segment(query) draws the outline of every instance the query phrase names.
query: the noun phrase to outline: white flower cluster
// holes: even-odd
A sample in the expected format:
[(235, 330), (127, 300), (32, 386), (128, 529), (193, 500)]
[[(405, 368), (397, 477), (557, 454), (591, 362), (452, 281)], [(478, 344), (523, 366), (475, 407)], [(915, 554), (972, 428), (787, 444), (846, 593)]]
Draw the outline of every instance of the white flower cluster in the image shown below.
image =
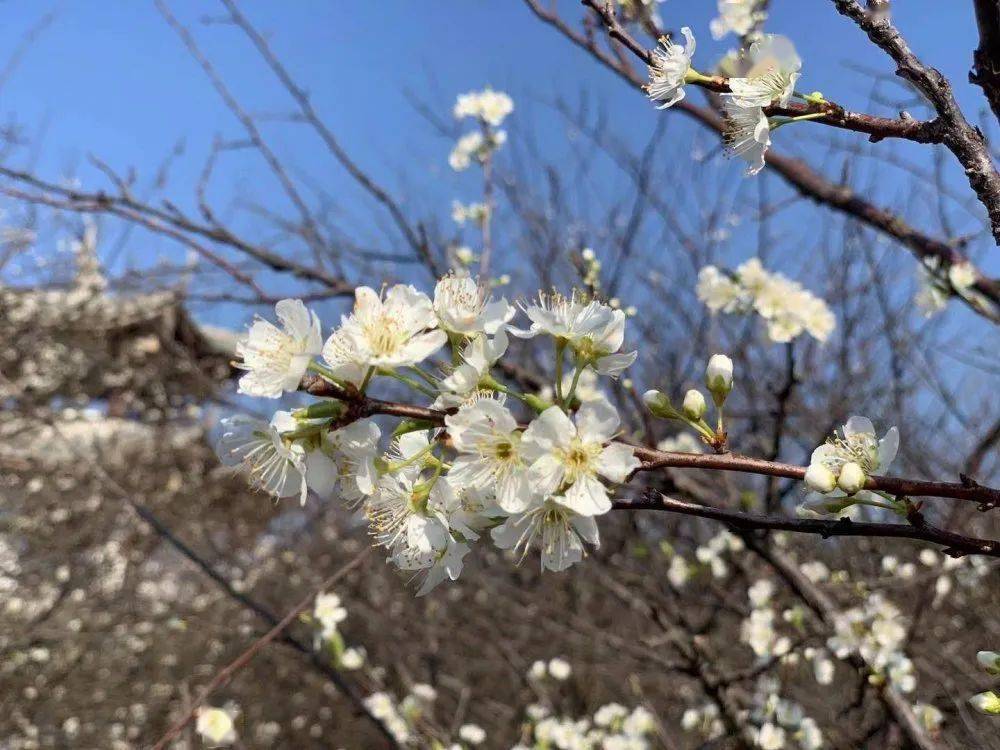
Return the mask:
[[(795, 702), (781, 698), (778, 693), (779, 685), (775, 679), (762, 678), (757, 684), (751, 697), (752, 707), (748, 710), (740, 711), (739, 721), (745, 725), (746, 740), (753, 746), (768, 750), (782, 750), (795, 747), (805, 750), (819, 750), (823, 745), (823, 735), (814, 719), (805, 715), (801, 706)], [(682, 716), (681, 726), (685, 731), (696, 732), (709, 742), (725, 735), (725, 727), (721, 719), (718, 704), (708, 703), (700, 707), (687, 709)]]
[(317, 646), (328, 646), (332, 653), (334, 665), (347, 670), (358, 670), (364, 665), (367, 654), (363, 647), (347, 647), (337, 627), (347, 616), (347, 611), (338, 595), (331, 593), (322, 593), (316, 596), (312, 617), (318, 627), (316, 638)]
[(753, 29), (757, 25), (766, 18), (766, 13), (763, 9), (760, 0), (718, 0), (717, 6), (719, 15), (710, 22), (710, 30), (714, 39), (718, 40), (730, 33), (742, 38), (747, 36)]
[(497, 128), (513, 110), (513, 102), (507, 94), (487, 88), (479, 92), (470, 92), (458, 96), (453, 112), (456, 119), (471, 117), (478, 121), (480, 129), (461, 135), (449, 157), (449, 165), (456, 171), (463, 171), (469, 167), (473, 161), (484, 162), (492, 153), (506, 142), (506, 132)]
[(915, 298), (916, 306), (922, 310), (925, 317), (930, 317), (940, 312), (945, 308), (950, 297), (957, 295), (975, 303), (979, 298), (973, 288), (977, 278), (977, 272), (970, 262), (953, 263), (944, 268), (938, 258), (934, 257), (923, 260), (918, 267), (918, 274), (920, 289)]
[(883, 499), (878, 494), (863, 489), (869, 476), (877, 472), (884, 472), (895, 458), (899, 443), (898, 430), (893, 426), (882, 439), (878, 439), (872, 421), (865, 417), (852, 416), (844, 426), (840, 435), (835, 435), (813, 451), (804, 480), (812, 491), (800, 508), (799, 512), (838, 516), (853, 505), (868, 505), (894, 510), (891, 497)]
[(797, 747), (803, 750), (819, 750), (824, 744), (823, 735), (815, 720), (805, 715), (803, 708), (797, 703), (780, 697), (778, 693), (779, 685), (777, 679), (764, 677), (758, 681), (753, 698), (754, 707), (749, 713), (750, 726), (748, 739), (763, 750), (782, 750), (786, 748)]
[(521, 740), (512, 750), (644, 750), (652, 746), (648, 738), (659, 730), (654, 714), (641, 705), (631, 709), (618, 703), (605, 704), (596, 710), (593, 715), (579, 718), (557, 714), (552, 707), (554, 702), (548, 677), (561, 682), (566, 680), (572, 671), (569, 663), (556, 657), (547, 663), (540, 660), (533, 663), (527, 674), (527, 682), (537, 695), (538, 701), (528, 705)]
[[(996, 716), (1000, 715), (1000, 693), (996, 690), (989, 690), (973, 695), (968, 702), (977, 710), (987, 715)], [(989, 675), (994, 678), (1000, 675), (1000, 653), (993, 651), (978, 651), (977, 656), (977, 661), (980, 667)]]
[[(523, 307), (531, 326), (526, 329), (509, 327), (516, 310), (503, 299), (494, 300), (482, 284), (467, 276), (448, 275), (436, 284), (433, 300), (410, 285), (395, 285), (381, 295), (366, 287), (357, 288), (354, 309), (323, 343), (318, 318), (296, 300), (282, 300), (276, 307), (281, 327), (258, 320), (240, 350), (245, 353), (240, 390), (245, 394), (273, 398), (296, 389), (307, 370), (360, 398), (373, 378), (392, 377), (432, 400), (431, 407), (447, 411), (442, 428), (404, 423), (386, 454), (380, 455), (381, 430), (373, 419), (346, 416), (349, 400), (324, 399), (297, 411), (278, 411), (270, 422), (239, 417), (228, 420), (218, 449), (225, 463), (243, 465), (256, 486), (278, 497), (299, 496), (304, 503), (308, 490), (323, 498), (337, 494), (349, 503), (362, 504), (375, 540), (399, 569), (423, 576), (422, 595), (446, 578), (457, 579), (470, 546), (487, 532), (498, 547), (523, 553), (537, 540), (543, 569), (560, 571), (583, 559), (586, 544), (599, 545), (596, 517), (612, 509), (607, 482), (620, 483), (640, 464), (629, 445), (613, 441), (619, 430), (619, 413), (605, 397), (577, 398), (581, 381), (599, 375), (616, 377), (635, 360), (636, 352), (623, 353), (626, 313), (596, 300), (550, 293)], [(508, 333), (523, 338), (550, 337), (556, 351), (554, 404), (516, 391), (498, 382), (490, 371), (507, 349)], [(447, 344), (453, 352), (441, 378), (418, 366)], [(522, 400), (537, 415), (525, 428), (505, 402), (508, 396)], [(338, 610), (333, 605), (321, 618), (333, 623)], [(568, 356), (573, 370), (567, 384), (564, 368)]]
[(469, 117), (478, 119), (493, 127), (498, 127), (503, 121), (514, 109), (514, 105), (510, 96), (487, 87), (481, 91), (474, 91), (459, 95), (453, 109), (455, 119), (461, 119)]
[(741, 640), (751, 648), (758, 659), (765, 660), (786, 655), (790, 652), (792, 644), (790, 638), (778, 634), (775, 627), (775, 621), (778, 615), (771, 603), (775, 588), (773, 582), (767, 579), (759, 579), (747, 590), (752, 608), (749, 617), (743, 621), (741, 628)]
[(472, 222), (476, 224), (482, 224), (487, 218), (489, 214), (489, 207), (484, 203), (477, 203), (463, 204), (457, 200), (452, 202), (452, 218), (457, 224), (462, 225), (468, 222)]
[(767, 271), (756, 257), (741, 264), (731, 276), (713, 265), (704, 266), (699, 272), (696, 290), (699, 299), (713, 312), (745, 314), (754, 311), (766, 320), (769, 339), (778, 343), (788, 343), (805, 332), (820, 342), (825, 342), (836, 326), (835, 316), (824, 301), (781, 273)]
[(916, 681), (912, 662), (903, 651), (907, 635), (907, 622), (897, 607), (878, 592), (868, 595), (863, 604), (838, 613), (834, 619), (834, 634), (828, 640), (827, 645), (838, 658), (845, 659), (854, 654), (861, 657), (877, 677), (889, 683), (893, 689), (903, 693), (909, 693), (915, 689)]
[[(763, 168), (772, 128), (804, 118), (782, 117), (773, 123), (763, 109), (773, 104), (785, 107), (795, 92), (795, 85), (800, 75), (802, 63), (791, 41), (783, 36), (767, 34), (755, 39), (746, 52), (741, 52), (733, 63), (746, 73), (727, 79), (729, 90), (723, 94), (725, 123), (723, 138), (728, 154), (741, 156), (747, 163), (747, 175), (755, 175)], [(692, 59), (696, 49), (696, 41), (689, 27), (683, 27), (681, 31), (686, 43), (682, 47), (666, 37), (660, 39), (660, 46), (653, 52), (648, 71), (650, 82), (646, 87), (648, 95), (663, 110), (684, 99), (684, 84), (712, 81), (692, 67)], [(731, 30), (744, 37), (761, 18), (755, 0), (719, 0), (720, 16), (712, 22), (712, 34), (718, 38)]]
[(235, 723), (235, 719), (239, 715), (239, 711), (235, 704), (230, 703), (221, 708), (205, 706), (198, 709), (196, 718), (195, 731), (212, 747), (230, 746), (238, 740)]

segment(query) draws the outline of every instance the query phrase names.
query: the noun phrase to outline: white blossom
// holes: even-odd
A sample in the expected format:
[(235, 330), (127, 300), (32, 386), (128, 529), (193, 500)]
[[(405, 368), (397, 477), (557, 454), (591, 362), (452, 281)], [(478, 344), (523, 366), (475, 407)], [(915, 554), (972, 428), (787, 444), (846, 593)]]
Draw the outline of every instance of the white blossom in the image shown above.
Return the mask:
[(470, 117), (479, 119), (494, 127), (499, 126), (506, 117), (512, 112), (514, 107), (512, 99), (506, 93), (495, 91), (488, 87), (483, 90), (465, 93), (458, 96), (453, 110), (454, 118), (459, 119)]
[(198, 709), (195, 730), (200, 735), (213, 747), (231, 745), (238, 739), (234, 721), (236, 714), (235, 708), (230, 707), (224, 708), (202, 707)]
[(652, 62), (649, 68), (650, 83), (646, 86), (649, 98), (660, 103), (658, 108), (665, 109), (682, 100), (685, 95), (684, 86), (687, 74), (691, 68), (691, 63), (696, 47), (695, 39), (689, 27), (685, 27), (680, 30), (686, 41), (685, 47), (675, 43), (667, 37), (661, 37), (659, 46), (652, 52)]
[(990, 675), (1000, 675), (1000, 653), (993, 651), (984, 651), (977, 652), (977, 660), (981, 667)]
[(469, 167), (474, 160), (480, 163), (484, 162), (492, 153), (506, 142), (507, 136), (505, 130), (493, 130), (486, 134), (480, 131), (472, 131), (459, 138), (449, 156), (449, 165), (456, 171), (463, 171)]
[(763, 169), (765, 162), (765, 154), (770, 145), (770, 122), (761, 107), (743, 107), (730, 98), (724, 102), (724, 126), (723, 137), (727, 151), (730, 155), (739, 156), (747, 162), (746, 174), (750, 176), (755, 175)]
[(1000, 715), (1000, 695), (993, 691), (986, 691), (974, 695), (969, 699), (969, 703), (979, 712), (989, 715)]
[(313, 357), (322, 351), (322, 338), (320, 322), (315, 313), (309, 311), (301, 301), (296, 299), (284, 299), (275, 304), (275, 313), (281, 325), (280, 329), (268, 320), (258, 319), (252, 324), (246, 338), (237, 343), (236, 352), (242, 361), (236, 366), (248, 372), (239, 379), (239, 391), (248, 395), (269, 398), (279, 398), (283, 392), (296, 390)]
[(762, 725), (757, 735), (757, 745), (763, 750), (780, 750), (785, 747), (786, 737), (784, 729), (772, 723), (768, 722)]
[(718, 40), (730, 33), (743, 38), (750, 32), (757, 20), (761, 18), (761, 14), (755, 11), (759, 0), (718, 0), (718, 11), (719, 15), (710, 22), (710, 30), (713, 38)]
[(366, 650), (362, 647), (350, 647), (345, 649), (340, 658), (339, 665), (344, 669), (353, 671), (361, 668), (365, 663), (367, 656)]
[(482, 283), (468, 276), (449, 274), (437, 282), (434, 292), (433, 308), (437, 316), (439, 327), (447, 332), (469, 336), (481, 333), (493, 335), (513, 317), (515, 310), (505, 299), (494, 300), (489, 296), (487, 287)]
[(611, 507), (606, 487), (596, 477), (601, 476), (613, 482), (622, 482), (640, 463), (629, 446), (619, 443), (605, 444), (617, 434), (619, 423), (617, 411), (606, 400), (585, 402), (576, 414), (575, 424), (558, 406), (549, 407), (530, 424), (523, 437), (521, 449), (526, 461), (530, 463), (529, 480), (542, 496), (560, 492), (565, 496), (560, 502), (582, 515), (597, 515), (607, 512)]
[(767, 106), (774, 102), (781, 106), (787, 105), (794, 91), (795, 84), (800, 75), (802, 63), (791, 41), (785, 36), (767, 34), (752, 43), (747, 54), (748, 71), (744, 77), (733, 77), (729, 79), (729, 85), (732, 93), (726, 95), (736, 106), (750, 109)]
[(338, 476), (337, 465), (327, 453), (329, 442), (326, 437), (308, 451), (303, 441), (288, 441), (281, 434), (296, 430), (300, 425), (289, 412), (280, 411), (268, 422), (240, 415), (222, 420), (223, 434), (218, 443), (217, 451), (223, 463), (230, 466), (240, 466), (245, 470), (251, 483), (263, 491), (278, 498), (288, 497), (299, 494), (301, 503), (305, 502), (309, 488), (321, 497), (328, 497), (335, 487)]
[(618, 353), (623, 343), (626, 316), (623, 312), (593, 300), (586, 303), (575, 291), (568, 297), (555, 292), (548, 294), (539, 293), (538, 303), (525, 306), (525, 312), (532, 323), (528, 330), (511, 328), (511, 333), (522, 338), (532, 338), (540, 334), (550, 335), (571, 349), (582, 363), (592, 365), (598, 373), (615, 377), (635, 361), (638, 352)]
[(716, 266), (709, 265), (704, 267), (699, 271), (696, 292), (699, 300), (703, 302), (712, 312), (722, 311), (728, 313), (741, 311), (748, 306), (748, 302), (745, 291), (739, 283), (721, 272)]
[(481, 394), (480, 383), (484, 376), (488, 375), (492, 367), (507, 350), (508, 337), (502, 328), (491, 338), (484, 334), (477, 336), (466, 343), (459, 356), (460, 360), (449, 375), (442, 379), (439, 384), (440, 394), (432, 405), (433, 408), (446, 409), (474, 402)]
[(600, 544), (596, 522), (592, 516), (581, 516), (560, 502), (564, 498), (551, 498), (523, 513), (513, 515), (491, 532), (494, 543), (500, 548), (518, 551), (523, 556), (534, 539), (540, 536), (542, 570), (563, 571), (581, 560), (585, 554), (584, 541), (596, 547)]
[(497, 502), (507, 513), (525, 512), (542, 493), (533, 491), (527, 475), (528, 458), (524, 453), (521, 433), (511, 412), (498, 400), (482, 398), (460, 408), (456, 414), (447, 416), (444, 420), (458, 456), (453, 462), (449, 475), (453, 482), (481, 488), (494, 485)]
[(550, 660), (548, 664), (548, 671), (550, 676), (559, 681), (564, 681), (570, 677), (572, 670), (570, 664), (564, 659), (557, 657)]
[(713, 312), (740, 313), (756, 312), (766, 320), (769, 338), (776, 343), (787, 343), (806, 331), (820, 342), (825, 342), (836, 326), (835, 316), (824, 301), (782, 274), (765, 270), (758, 258), (752, 258), (739, 266), (731, 278), (712, 265), (701, 268), (697, 289), (698, 298)]
[(347, 610), (342, 604), (340, 597), (333, 593), (322, 593), (316, 596), (313, 612), (313, 617), (321, 627), (321, 637), (325, 640), (329, 640), (337, 630), (337, 625), (347, 617)]
[(417, 364), (436, 352), (448, 340), (445, 331), (435, 330), (437, 319), (430, 299), (412, 286), (399, 284), (390, 288), (383, 299), (370, 287), (359, 287), (355, 293), (355, 303), (352, 313), (344, 318), (341, 326), (327, 341), (322, 350), (323, 357), (335, 376), (356, 384), (361, 382), (369, 367), (396, 368)]
[[(809, 471), (813, 471), (812, 489), (817, 490), (825, 484), (815, 478), (821, 475), (827, 479), (825, 471), (837, 478), (839, 484), (846, 485), (827, 493), (828, 500), (810, 496), (805, 505), (816, 512), (823, 512), (825, 506), (829, 506), (825, 511), (835, 513), (850, 505), (850, 500), (840, 501), (846, 494), (853, 495), (855, 500), (868, 500), (872, 495), (867, 492), (858, 492), (864, 484), (865, 478), (877, 472), (884, 472), (894, 459), (898, 450), (898, 430), (894, 427), (887, 431), (883, 439), (878, 439), (870, 419), (853, 415), (844, 426), (841, 435), (836, 434), (814, 450), (811, 458)], [(821, 467), (812, 470), (813, 464)]]

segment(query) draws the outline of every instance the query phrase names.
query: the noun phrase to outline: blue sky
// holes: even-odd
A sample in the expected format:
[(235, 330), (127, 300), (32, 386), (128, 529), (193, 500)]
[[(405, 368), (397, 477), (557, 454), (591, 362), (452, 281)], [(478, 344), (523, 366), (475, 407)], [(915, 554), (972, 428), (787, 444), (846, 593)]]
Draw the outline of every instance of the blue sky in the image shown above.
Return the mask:
[[(380, 180), (412, 197), (420, 211), (437, 209), (445, 220), (452, 197), (474, 197), (475, 176), (451, 174), (445, 161), (451, 144), (413, 109), (411, 94), (446, 117), (457, 93), (487, 84), (510, 91), (518, 106), (509, 128), (535, 128), (543, 148), (565, 149), (565, 125), (548, 108), (552, 98), (586, 96), (606, 102), (623, 139), (641, 144), (654, 126), (656, 113), (643, 100), (540, 22), (517, 0), (379, 0), (370, 2), (245, 0), (241, 5), (300, 82), (310, 90), (316, 106), (353, 157)], [(92, 153), (122, 172), (134, 167), (143, 185), (179, 141), (185, 153), (176, 163), (165, 196), (190, 209), (194, 184), (214, 137), (242, 138), (241, 129), (151, 2), (66, 0), (54, 6), (58, 17), (35, 44), (0, 93), (0, 112), (40, 140), (31, 154), (37, 172), (53, 180), (74, 173), (90, 188), (104, 184), (85, 158)], [(792, 36), (806, 64), (801, 89), (818, 90), (848, 106), (868, 109), (871, 80), (845, 66), (850, 63), (889, 73), (888, 59), (826, 1), (774, 0), (769, 30)], [(916, 51), (952, 78), (971, 117), (985, 106), (978, 90), (965, 81), (976, 36), (971, 4), (911, 0), (898, 6), (896, 20)], [(171, 0), (170, 7), (189, 26), (240, 99), (253, 113), (288, 113), (291, 104), (236, 29), (202, 21), (223, 11), (211, 0)], [(305, 130), (274, 122), (262, 128), (292, 169), (333, 197), (343, 215), (363, 226), (372, 214), (349, 179)], [(212, 190), (220, 206), (237, 197), (273, 201), (278, 189), (260, 159), (230, 155)], [(667, 26), (691, 25), (699, 39), (698, 66), (707, 68), (727, 47), (711, 40), (707, 27), (715, 4), (704, 0), (668, 0), (660, 7)], [(50, 7), (44, 3), (0, 3), (0, 49), (12, 50), (23, 33)], [(808, 124), (776, 134), (775, 147), (821, 155), (810, 143), (820, 129)], [(115, 259), (117, 264), (141, 264), (171, 249), (167, 241), (145, 237)], [(887, 175), (882, 187), (887, 202), (899, 201), (905, 183)], [(927, 151), (903, 143), (874, 146), (918, 155), (928, 164)], [(951, 168), (951, 181), (959, 191), (968, 190), (959, 171)], [(577, 14), (577, 2), (561, 2), (565, 14)], [(734, 164), (731, 179), (742, 179)]]

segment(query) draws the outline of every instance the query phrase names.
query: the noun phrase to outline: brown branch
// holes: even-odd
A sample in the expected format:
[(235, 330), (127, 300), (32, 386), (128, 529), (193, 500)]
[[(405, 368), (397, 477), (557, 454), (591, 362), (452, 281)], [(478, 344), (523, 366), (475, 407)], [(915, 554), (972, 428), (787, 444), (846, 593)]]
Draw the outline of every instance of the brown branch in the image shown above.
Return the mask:
[(918, 511), (910, 512), (908, 524), (855, 522), (845, 518), (836, 520), (824, 519), (789, 518), (779, 516), (757, 515), (682, 501), (668, 497), (655, 490), (648, 490), (641, 499), (614, 502), (615, 510), (658, 510), (706, 518), (722, 522), (729, 527), (745, 531), (764, 530), (780, 530), (821, 536), (825, 539), (832, 537), (871, 537), (915, 539), (943, 546), (946, 554), (957, 558), (971, 553), (1000, 558), (1000, 542), (963, 536), (929, 524)]
[[(800, 159), (787, 157), (769, 148), (765, 157), (767, 165), (776, 172), (801, 195), (853, 218), (875, 230), (894, 238), (920, 260), (934, 259), (946, 265), (970, 261), (952, 244), (932, 237), (915, 229), (898, 216), (865, 200), (848, 187), (831, 182)], [(583, 49), (638, 90), (642, 91), (646, 81), (632, 68), (621, 64), (593, 41), (571, 27), (555, 12), (543, 8), (537, 0), (524, 0), (528, 7), (539, 19), (555, 28), (574, 44)], [(724, 124), (722, 117), (711, 108), (695, 105), (685, 98), (673, 107), (721, 136)], [(973, 288), (996, 306), (1000, 308), (1000, 280), (992, 279), (979, 271)], [(962, 298), (971, 309), (989, 319), (993, 317)]]
[(954, 155), (964, 168), (971, 186), (988, 212), (995, 241), (1000, 245), (1000, 177), (994, 165), (982, 132), (967, 121), (956, 100), (949, 82), (938, 70), (923, 63), (911, 50), (899, 32), (887, 18), (867, 12), (856, 0), (832, 0), (839, 13), (853, 20), (872, 42), (883, 50), (897, 65), (896, 74), (912, 83), (930, 102), (943, 126), (941, 141)]
[(1000, 0), (974, 0), (976, 19), (980, 37), (980, 43), (973, 55), (973, 68), (969, 75), (970, 82), (981, 87), (995, 116), (1000, 120)]
[[(166, 210), (143, 203), (127, 195), (113, 195), (100, 191), (88, 193), (45, 181), (27, 172), (0, 166), (0, 176), (25, 184), (40, 192), (30, 192), (8, 187), (0, 187), (0, 192), (22, 201), (76, 212), (113, 215), (144, 226), (152, 231), (174, 238), (201, 252), (201, 246), (192, 240), (181, 240), (176, 232), (187, 233), (231, 248), (276, 271), (289, 273), (304, 280), (322, 284), (332, 291), (346, 295), (353, 295), (354, 287), (343, 279), (316, 268), (307, 266), (279, 255), (263, 247), (247, 242), (219, 224), (201, 224), (175, 210)], [(208, 258), (215, 264), (222, 265), (216, 256)]]
[(356, 182), (378, 202), (385, 207), (400, 232), (417, 255), (423, 258), (432, 272), (440, 275), (432, 258), (426, 238), (413, 229), (399, 205), (390, 194), (354, 162), (326, 124), (315, 111), (308, 93), (297, 84), (288, 71), (271, 49), (267, 41), (250, 22), (239, 8), (235, 0), (220, 0), (229, 13), (233, 23), (245, 33), (266, 63), (298, 106), (302, 119), (313, 128), (333, 156)]
[(215, 690), (225, 685), (259, 653), (262, 649), (281, 635), (314, 600), (317, 594), (332, 586), (360, 564), (369, 554), (371, 547), (366, 546), (362, 551), (328, 578), (318, 587), (307, 595), (264, 635), (259, 638), (247, 649), (218, 673), (193, 702), (187, 714), (170, 728), (154, 746), (152, 750), (164, 750), (171, 741), (177, 737), (196, 717), (198, 710)]
[[(804, 601), (825, 627), (832, 628), (840, 609), (826, 593), (802, 573), (798, 563), (773, 546), (751, 534), (743, 533), (741, 537), (750, 549), (768, 563), (789, 586), (798, 597)], [(896, 724), (905, 735), (913, 747), (919, 750), (940, 750), (940, 745), (930, 738), (915, 715), (908, 701), (894, 690), (884, 686), (877, 690), (877, 695)], [(849, 662), (864, 675), (871, 667), (856, 653), (849, 658)]]
[[(714, 454), (697, 454), (663, 451), (629, 443), (634, 453), (643, 463), (635, 472), (643, 472), (666, 468), (704, 469), (745, 473), (802, 480), (806, 471), (805, 467), (732, 453)], [(376, 399), (359, 393), (355, 390), (346, 391), (317, 375), (306, 375), (299, 388), (316, 396), (342, 399), (348, 406), (347, 413), (338, 425), (365, 417), (381, 414), (429, 422), (443, 426), (447, 412), (414, 405)], [(1000, 507), (1000, 490), (981, 485), (966, 477), (963, 483), (954, 483), (876, 476), (870, 476), (865, 486), (869, 490), (886, 492), (895, 496), (948, 498), (976, 502), (983, 511)]]
[(304, 230), (303, 235), (308, 244), (317, 249), (321, 249), (325, 243), (310, 210), (276, 154), (270, 148), (253, 119), (243, 108), (230, 91), (210, 61), (201, 50), (191, 33), (171, 12), (164, 0), (154, 0), (154, 4), (167, 23), (175, 32), (209, 79), (212, 85), (229, 110), (240, 122), (254, 146), (261, 154), (301, 217)]

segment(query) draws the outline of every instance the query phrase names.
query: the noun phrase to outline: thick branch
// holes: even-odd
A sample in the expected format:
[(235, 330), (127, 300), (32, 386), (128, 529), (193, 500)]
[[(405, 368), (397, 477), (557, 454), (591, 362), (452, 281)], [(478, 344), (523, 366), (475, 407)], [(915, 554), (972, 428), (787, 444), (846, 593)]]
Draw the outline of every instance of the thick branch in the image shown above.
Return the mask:
[[(643, 446), (629, 444), (635, 454), (644, 463), (636, 472), (651, 471), (664, 468), (681, 468), (729, 471), (802, 480), (806, 471), (805, 467), (731, 453), (719, 454), (697, 454), (661, 451)], [(315, 396), (338, 398), (348, 404), (348, 411), (338, 425), (365, 417), (382, 414), (443, 425), (447, 413), (415, 405), (381, 400), (352, 391), (346, 391), (317, 375), (307, 375), (299, 388)], [(967, 478), (962, 484), (875, 476), (870, 476), (865, 488), (898, 496), (951, 498), (978, 503), (983, 511), (1000, 507), (1000, 490), (981, 485)]]
[(981, 87), (996, 117), (1000, 120), (1000, 0), (974, 0), (977, 24), (981, 41), (973, 56), (973, 68), (968, 77), (971, 82)]
[(949, 81), (936, 69), (926, 65), (913, 53), (899, 32), (887, 18), (867, 12), (856, 0), (833, 0), (838, 12), (854, 21), (870, 40), (884, 51), (897, 65), (896, 74), (912, 83), (930, 102), (943, 124), (942, 142), (955, 156), (964, 168), (971, 186), (988, 212), (995, 241), (1000, 245), (1000, 177), (994, 165), (982, 132), (967, 121), (955, 99)]

